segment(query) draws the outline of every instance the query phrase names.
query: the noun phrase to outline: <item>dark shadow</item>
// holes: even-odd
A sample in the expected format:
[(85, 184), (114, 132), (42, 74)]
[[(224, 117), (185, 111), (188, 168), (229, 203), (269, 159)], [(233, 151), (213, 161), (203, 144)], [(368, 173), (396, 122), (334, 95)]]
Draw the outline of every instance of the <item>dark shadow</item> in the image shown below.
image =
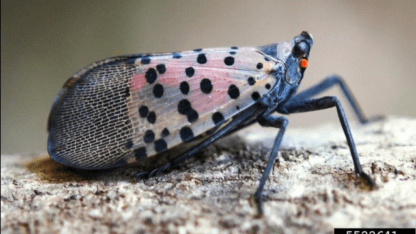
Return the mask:
[[(40, 179), (47, 182), (56, 183), (68, 182), (73, 181), (77, 182), (84, 181), (100, 179), (105, 176), (109, 176), (116, 178), (112, 176), (116, 171), (123, 170), (125, 171), (128, 168), (137, 167), (135, 163), (131, 163), (125, 166), (118, 168), (99, 170), (83, 170), (75, 169), (71, 167), (60, 164), (51, 159), (48, 155), (35, 158), (28, 162), (24, 164), (25, 168), (36, 174)], [(125, 176), (125, 181), (133, 178), (131, 177)], [(119, 177), (120, 180), (124, 178)]]

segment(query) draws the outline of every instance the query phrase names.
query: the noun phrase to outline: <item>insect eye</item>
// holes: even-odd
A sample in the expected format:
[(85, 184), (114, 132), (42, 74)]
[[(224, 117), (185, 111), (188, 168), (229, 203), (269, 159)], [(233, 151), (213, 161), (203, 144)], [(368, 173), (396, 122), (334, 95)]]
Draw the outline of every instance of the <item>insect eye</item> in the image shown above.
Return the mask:
[(307, 43), (303, 41), (296, 43), (293, 50), (293, 54), (297, 57), (302, 57), (306, 56), (308, 50), (308, 46), (309, 47)]

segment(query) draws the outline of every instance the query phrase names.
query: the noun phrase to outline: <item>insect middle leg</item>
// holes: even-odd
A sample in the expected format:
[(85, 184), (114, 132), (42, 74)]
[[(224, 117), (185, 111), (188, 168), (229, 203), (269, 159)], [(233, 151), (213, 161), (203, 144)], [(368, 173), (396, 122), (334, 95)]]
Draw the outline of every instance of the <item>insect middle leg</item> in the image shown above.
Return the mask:
[(262, 193), (266, 181), (272, 168), (274, 163), (277, 156), (277, 152), (280, 146), (283, 136), (288, 124), (288, 120), (284, 117), (274, 116), (260, 116), (258, 119), (259, 124), (266, 127), (274, 127), (280, 129), (275, 139), (273, 147), (265, 170), (264, 171), (258, 187), (254, 195), (254, 199), (257, 206), (258, 214), (261, 215), (263, 214), (263, 210)]
[(364, 173), (361, 166), (356, 148), (347, 120), (344, 110), (340, 101), (336, 97), (332, 96), (322, 97), (323, 98), (313, 99), (308, 100), (297, 98), (299, 99), (291, 100), (283, 105), (278, 107), (277, 112), (287, 114), (301, 112), (306, 112), (325, 109), (333, 107), (336, 107), (339, 119), (346, 137), (354, 165), (355, 173), (367, 182), (371, 187), (375, 186), (375, 182), (371, 178), (371, 177)]
[(352, 107), (359, 120), (362, 124), (378, 120), (383, 118), (380, 116), (376, 116), (370, 119), (366, 118), (349, 88), (347, 86), (344, 80), (340, 76), (336, 75), (331, 75), (316, 85), (312, 87), (297, 94), (297, 95), (290, 99), (290, 102), (295, 102), (309, 99), (327, 90), (335, 85), (339, 85), (342, 91), (346, 97), (348, 101)]

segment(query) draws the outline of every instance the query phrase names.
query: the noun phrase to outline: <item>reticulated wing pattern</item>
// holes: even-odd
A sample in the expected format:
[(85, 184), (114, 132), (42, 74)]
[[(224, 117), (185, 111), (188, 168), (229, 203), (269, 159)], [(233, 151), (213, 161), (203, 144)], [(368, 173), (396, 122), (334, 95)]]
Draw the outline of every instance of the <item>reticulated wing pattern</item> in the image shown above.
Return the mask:
[(94, 64), (75, 74), (76, 82), (69, 88), (63, 87), (64, 91), (58, 104), (54, 104), (53, 117), (50, 123), (50, 132), (48, 142), (49, 154), (58, 162), (78, 168), (87, 169), (111, 168), (125, 164), (130, 157), (134, 156), (138, 159), (152, 156), (185, 142), (191, 141), (195, 137), (223, 123), (251, 105), (276, 84), (277, 80), (270, 74), (276, 66), (276, 61), (253, 48), (232, 48), (207, 49), (165, 54), (134, 55), (109, 59)]
[(125, 164), (127, 159), (131, 157), (133, 151), (132, 144), (132, 125), (127, 113), (128, 109), (126, 99), (130, 94), (128, 80), (138, 71), (137, 67), (129, 63), (127, 58), (121, 57), (105, 60), (92, 65), (74, 74), (75, 83), (69, 88), (63, 87), (60, 93), (60, 103), (54, 103), (49, 124), (48, 152), (53, 159), (63, 164), (82, 169), (96, 169), (116, 167)]

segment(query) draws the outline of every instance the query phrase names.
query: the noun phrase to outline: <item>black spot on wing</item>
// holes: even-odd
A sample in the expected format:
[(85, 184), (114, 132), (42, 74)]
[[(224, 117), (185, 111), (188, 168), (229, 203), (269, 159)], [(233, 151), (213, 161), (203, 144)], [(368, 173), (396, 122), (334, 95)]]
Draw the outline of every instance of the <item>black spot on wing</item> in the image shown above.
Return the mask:
[(147, 130), (144, 135), (143, 139), (145, 143), (150, 143), (154, 141), (155, 137), (155, 135), (153, 131), (151, 130)]
[(148, 122), (152, 124), (154, 124), (156, 121), (156, 116), (155, 111), (154, 113), (153, 111), (149, 113), (147, 117)]
[(182, 99), (178, 104), (178, 112), (183, 115), (186, 115), (189, 122), (195, 122), (199, 117), (199, 115), (197, 111), (192, 108), (191, 103), (186, 99)]
[(215, 125), (217, 125), (221, 124), (224, 120), (224, 116), (219, 112), (215, 112), (212, 117), (212, 119)]
[(156, 98), (159, 98), (163, 96), (164, 90), (163, 86), (160, 84), (156, 84), (153, 88), (153, 93)]
[(213, 91), (213, 86), (211, 80), (207, 78), (205, 78), (201, 80), (200, 84), (200, 88), (203, 93), (207, 94), (211, 93), (212, 89)]
[(199, 54), (197, 58), (197, 62), (200, 64), (205, 64), (207, 61), (206, 55), (202, 53), (200, 54)]
[(254, 85), (256, 81), (255, 80), (253, 77), (249, 77), (247, 81), (249, 82), (247, 83), (251, 86)]
[(229, 56), (224, 59), (224, 63), (228, 66), (232, 66), (234, 63), (234, 58), (231, 56)]
[(156, 67), (157, 70), (159, 74), (164, 74), (166, 72), (166, 68), (164, 64), (158, 64)]
[(143, 105), (143, 107), (142, 105), (139, 109), (139, 113), (142, 118), (148, 117), (147, 116), (149, 112), (149, 111), (148, 107)]
[(252, 98), (255, 102), (256, 101), (260, 99), (260, 94), (257, 92), (253, 92), (252, 94)]
[(257, 69), (262, 69), (263, 68), (263, 64), (261, 63), (259, 63), (256, 65)]
[(156, 140), (154, 143), (155, 149), (155, 151), (159, 153), (160, 152), (165, 151), (167, 148), (167, 144), (165, 140), (163, 139), (158, 139), (160, 140)]
[(196, 110), (194, 109), (193, 109), (188, 113), (187, 117), (189, 122), (191, 123), (196, 121), (199, 117), (199, 116)]
[(164, 128), (161, 133), (161, 137), (163, 138), (169, 136), (170, 135), (170, 131), (166, 128)]
[(236, 50), (239, 48), (235, 46), (231, 46), (233, 47), (230, 47), (232, 51), (230, 51), (228, 52), (232, 55), (235, 55), (236, 53), (235, 49)]
[(188, 77), (192, 77), (194, 75), (195, 71), (193, 67), (189, 67), (185, 69), (185, 72)]
[(183, 115), (188, 115), (192, 110), (191, 103), (186, 99), (182, 99), (178, 104), (178, 112)]
[(186, 127), (181, 128), (180, 132), (180, 136), (183, 142), (189, 141), (193, 139), (194, 135), (193, 132), (190, 127), (184, 126)]
[(266, 89), (270, 89), (271, 87), (271, 86), (268, 82), (265, 86)]
[(230, 97), (230, 98), (235, 99), (239, 97), (240, 93), (238, 87), (236, 87), (236, 86), (232, 84), (232, 85), (229, 86), (228, 92), (227, 92)]
[(154, 83), (157, 78), (157, 74), (155, 69), (154, 68), (150, 68), (146, 71), (145, 75), (146, 81), (150, 84)]
[(180, 90), (182, 93), (183, 94), (187, 95), (189, 92), (189, 86), (188, 82), (184, 81), (180, 83)]

